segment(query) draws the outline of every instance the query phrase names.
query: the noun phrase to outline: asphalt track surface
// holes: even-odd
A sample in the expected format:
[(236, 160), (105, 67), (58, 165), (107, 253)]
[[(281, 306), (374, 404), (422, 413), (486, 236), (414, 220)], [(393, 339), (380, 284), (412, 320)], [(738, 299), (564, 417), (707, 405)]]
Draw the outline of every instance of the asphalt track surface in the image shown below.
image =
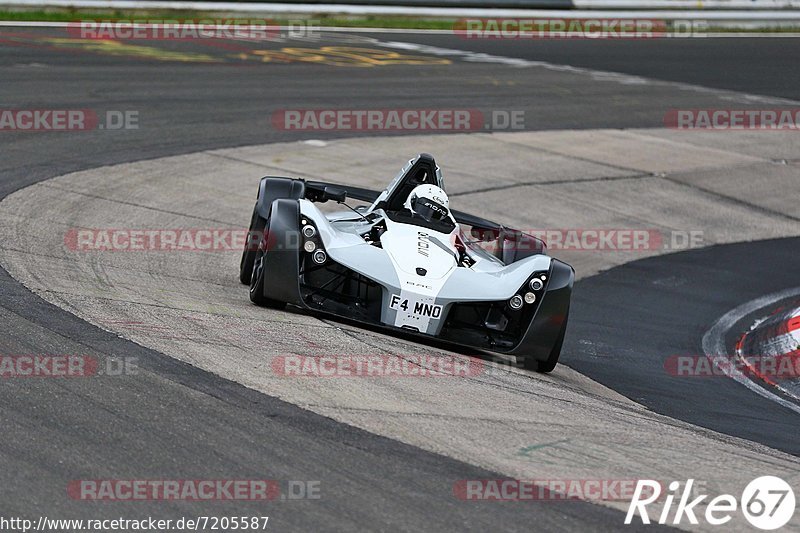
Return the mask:
[[(797, 38), (707, 38), (641, 39), (634, 42), (621, 39), (594, 40), (584, 39), (536, 39), (532, 40), (455, 38), (444, 35), (409, 35), (400, 40), (445, 48), (455, 48), (501, 56), (546, 62), (627, 74), (643, 77), (797, 100), (800, 96), (800, 72), (790, 51), (798, 48)], [(654, 99), (650, 104), (659, 108), (659, 102)]]
[[(742, 394), (743, 386), (725, 377), (675, 377), (664, 370), (669, 356), (703, 356), (701, 338), (720, 316), (742, 303), (798, 285), (795, 274), (800, 270), (800, 238), (783, 239), (717, 246), (628, 263), (577, 283), (571, 318), (580, 333), (564, 343), (570, 355), (570, 366), (658, 412), (727, 434), (766, 444), (796, 456), (800, 455), (797, 431), (800, 416), (752, 393)], [(726, 341), (729, 350), (719, 356), (734, 353), (734, 343), (760, 316), (754, 312), (735, 325)], [(631, 325), (624, 334), (619, 333), (619, 324)], [(765, 276), (765, 265), (781, 265), (771, 269)], [(597, 339), (597, 344), (580, 340)]]
[[(453, 480), (492, 477), (492, 473), (345, 426), (167, 358), (106, 333), (40, 300), (3, 272), (0, 276), (0, 312), (6, 330), (0, 342), (2, 353), (48, 353), (87, 350), (93, 353), (137, 356), (145, 371), (123, 385), (98, 379), (75, 382), (5, 381), (0, 389), (4, 444), (0, 457), (5, 482), (0, 497), (6, 515), (97, 517), (97, 508), (66, 498), (64, 484), (75, 477), (118, 478), (146, 477), (315, 479), (339, 490), (320, 501), (279, 502), (267, 512), (288, 529), (350, 529), (370, 523), (389, 529), (455, 530), (484, 527), (526, 531), (533, 522), (543, 529), (617, 529), (621, 513), (586, 503), (505, 505), (477, 505), (451, 498)], [(622, 84), (617, 94), (602, 93), (600, 87), (563, 87), (557, 75), (536, 78), (490, 63), (458, 63), (458, 73), (444, 65), (355, 68), (299, 63), (260, 65), (229, 60), (211, 64), (169, 61), (65, 49), (64, 44), (42, 46), (40, 39), (54, 33), (30, 31), (0, 45), (0, 97), (5, 108), (52, 107), (138, 110), (142, 118), (140, 130), (116, 132), (42, 133), (3, 133), (3, 157), (0, 163), (0, 199), (20, 188), (69, 171), (205, 149), (295, 139), (303, 135), (268, 128), (269, 113), (276, 108), (344, 106), (357, 100), (357, 107), (431, 107), (522, 108), (538, 120), (529, 128), (661, 127), (665, 108), (703, 106), (703, 94), (658, 88), (637, 92)], [(545, 43), (542, 54), (523, 43), (473, 44), (452, 37), (405, 38), (449, 48), (475, 48), (490, 53), (609, 69), (656, 78), (797, 99), (797, 68), (790, 68), (800, 42), (791, 40), (725, 40), (724, 49), (714, 40), (613, 43)], [(634, 356), (647, 342), (597, 321), (587, 296), (576, 299), (574, 338), (590, 337), (631, 354), (624, 361), (601, 359), (589, 352), (575, 367), (656, 410), (711, 428), (724, 410), (691, 409), (667, 383), (648, 390), (637, 385), (637, 372), (649, 372)], [(659, 354), (697, 348), (704, 329), (736, 302), (781, 284), (784, 278), (756, 275), (764, 263), (738, 261), (723, 273), (710, 267), (729, 247), (693, 252), (692, 273), (710, 264), (701, 286), (708, 301), (682, 317), (684, 327), (657, 330)], [(752, 412), (765, 413), (763, 427), (748, 432), (749, 438), (797, 454), (796, 444), (785, 439), (797, 425), (796, 417), (771, 426), (773, 405), (753, 400)], [(607, 286), (636, 292), (645, 280), (616, 277), (619, 269), (580, 283), (578, 294), (597, 294), (625, 313), (624, 298), (609, 297)], [(110, 514), (159, 514), (164, 517), (197, 514), (190, 503), (114, 504), (103, 509)], [(204, 515), (263, 511), (256, 504), (220, 502), (203, 505)], [(738, 57), (760, 69), (765, 57), (780, 63), (778, 67), (731, 77), (728, 57)], [(669, 269), (654, 259), (624, 267), (626, 275), (659, 275)], [(664, 310), (684, 311), (680, 289), (665, 295), (654, 286), (652, 300), (667, 299)], [(756, 243), (763, 254), (780, 254), (788, 243)], [(752, 284), (742, 290), (734, 266), (750, 272)], [(742, 427), (733, 421), (713, 428), (739, 435)], [(735, 384), (720, 385), (738, 400), (745, 395)], [(653, 52), (672, 59), (654, 67)], [(624, 364), (624, 379), (613, 370)], [(680, 256), (666, 260), (682, 266)]]

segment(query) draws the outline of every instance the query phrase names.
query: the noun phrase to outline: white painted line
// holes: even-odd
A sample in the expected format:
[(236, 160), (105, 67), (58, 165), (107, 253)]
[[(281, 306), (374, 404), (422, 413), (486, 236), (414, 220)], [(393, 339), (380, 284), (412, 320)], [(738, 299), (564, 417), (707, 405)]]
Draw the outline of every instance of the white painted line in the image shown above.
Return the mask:
[[(688, 34), (678, 37), (659, 37), (654, 40), (676, 38), (680, 39), (693, 38), (791, 38), (800, 37), (800, 32), (767, 32), (763, 31), (749, 32), (712, 32), (692, 34)], [(318, 30), (324, 32), (394, 34), (443, 34), (452, 35), (454, 30), (444, 29), (407, 29), (385, 28), (363, 28), (341, 27), (319, 27)], [(775, 25), (774, 24), (766, 23), (760, 26), (770, 27)], [(530, 41), (543, 40), (549, 40), (546, 38), (540, 39), (529, 39)], [(4, 23), (0, 21), (0, 27)], [(583, 40), (591, 40), (588, 37)], [(800, 26), (800, 19), (797, 21)], [(556, 37), (551, 40), (558, 40)], [(524, 42), (525, 39), (518, 39)]]
[(572, 0), (573, 5), (579, 9), (700, 9), (744, 9), (748, 10), (771, 9), (787, 9), (800, 7), (800, 3), (796, 0)]
[[(795, 296), (800, 294), (800, 286), (764, 296), (741, 305), (733, 309), (721, 317), (710, 330), (705, 333), (702, 340), (702, 347), (705, 354), (713, 362), (716, 356), (728, 353), (725, 341), (725, 335), (735, 324), (749, 314), (760, 309), (771, 305), (781, 300)], [(749, 389), (753, 392), (788, 409), (800, 414), (800, 406), (777, 395), (750, 379), (734, 367), (724, 368), (718, 366), (723, 373)]]
[(460, 18), (471, 17), (515, 17), (548, 19), (559, 18), (625, 19), (648, 18), (670, 20), (774, 20), (778, 21), (800, 20), (800, 11), (784, 10), (728, 10), (724, 11), (674, 10), (639, 10), (617, 11), (595, 10), (565, 10), (486, 8), (445, 7), (441, 8), (410, 6), (383, 6), (338, 4), (292, 4), (249, 2), (214, 2), (167, 0), (13, 0), (7, 6), (68, 7), (115, 9), (152, 9), (235, 12), (291, 13), (302, 14), (337, 13), (355, 15), (398, 15)]

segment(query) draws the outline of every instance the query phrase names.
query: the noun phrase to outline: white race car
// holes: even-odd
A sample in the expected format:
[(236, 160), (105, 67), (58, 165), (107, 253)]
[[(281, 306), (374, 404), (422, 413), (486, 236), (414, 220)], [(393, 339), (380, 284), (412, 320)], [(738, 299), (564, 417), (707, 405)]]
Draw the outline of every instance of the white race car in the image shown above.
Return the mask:
[[(566, 329), (574, 274), (572, 267), (547, 255), (544, 243), (535, 237), (474, 216), (451, 210), (440, 170), (431, 155), (422, 154), (410, 160), (383, 192), (283, 177), (262, 177), (250, 225), (249, 239), (240, 264), (240, 281), (250, 285), (250, 300), (259, 305), (283, 309), (287, 304), (409, 334), (420, 335), (463, 346), (518, 356), (526, 368), (542, 372), (552, 371), (557, 364)], [(326, 215), (314, 204), (334, 200), (349, 210)], [(354, 208), (343, 203), (347, 197), (372, 204)]]

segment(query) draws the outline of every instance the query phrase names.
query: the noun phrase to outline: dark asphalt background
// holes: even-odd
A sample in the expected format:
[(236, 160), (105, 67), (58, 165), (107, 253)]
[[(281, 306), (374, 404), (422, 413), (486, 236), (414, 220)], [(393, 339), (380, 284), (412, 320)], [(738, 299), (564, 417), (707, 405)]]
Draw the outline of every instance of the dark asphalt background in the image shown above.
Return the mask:
[[(671, 376), (664, 363), (672, 356), (704, 356), (701, 342), (704, 335), (722, 315), (745, 302), (798, 285), (797, 274), (800, 270), (800, 238), (783, 239), (717, 246), (631, 262), (575, 283), (570, 328), (564, 347), (570, 366), (655, 411), (724, 433), (763, 443), (796, 456), (800, 455), (798, 436), (800, 415), (750, 392), (734, 380), (723, 377)], [(733, 354), (735, 341), (757, 320), (771, 311), (758, 310), (735, 325), (726, 339), (729, 351), (718, 356)]]
[[(389, 35), (381, 35), (378, 39), (412, 42), (445, 48), (454, 48), (508, 57), (635, 75), (660, 80), (684, 83), (761, 95), (766, 95), (796, 100), (800, 99), (800, 71), (796, 58), (800, 40), (792, 38), (687, 38), (626, 40), (622, 39), (593, 40), (585, 39), (547, 39), (525, 40), (473, 39), (443, 35), (411, 35), (396, 39)], [(574, 106), (576, 102), (564, 102), (564, 107)], [(660, 103), (651, 99), (651, 106), (659, 107)]]
[[(40, 300), (0, 270), (1, 353), (77, 353), (138, 357), (142, 371), (134, 377), (81, 380), (10, 380), (0, 383), (0, 424), (2, 428), (0, 503), (5, 516), (80, 518), (203, 515), (270, 515), (270, 527), (284, 530), (381, 528), (387, 530), (529, 530), (532, 524), (543, 530), (618, 529), (623, 514), (589, 504), (479, 504), (459, 501), (452, 496), (452, 481), (498, 475), (345, 426), (201, 371), (108, 334)], [(269, 114), (276, 109), (306, 107), (392, 107), (526, 109), (530, 128), (660, 127), (666, 108), (703, 106), (704, 96), (693, 92), (597, 83), (556, 72), (456, 61), (452, 65), (357, 68), (306, 64), (262, 64), (232, 59), (241, 42), (227, 48), (160, 42), (163, 49), (200, 49), (220, 56), (216, 64), (180, 63), (102, 54), (43, 45), (41, 37), (58, 35), (57, 31), (0, 31), (0, 104), (4, 108), (76, 108), (138, 110), (141, 129), (117, 132), (23, 133), (0, 132), (0, 198), (38, 181), (79, 169), (213, 148), (305, 138), (309, 135), (270, 129)], [(794, 98), (800, 93), (800, 71), (795, 67), (800, 41), (785, 39), (595, 42), (471, 42), (449, 36), (377, 36), (381, 40), (400, 40), (619, 71), (710, 86)], [(639, 351), (653, 337), (658, 343), (648, 360), (697, 344), (706, 324), (761, 287), (734, 285), (735, 271), (721, 277), (726, 293), (716, 292), (715, 249), (698, 252), (709, 265), (702, 286), (710, 301), (678, 320), (669, 311), (684, 313), (679, 290), (662, 310), (664, 319), (628, 340), (630, 329), (597, 321), (588, 294), (608, 299), (623, 325), (636, 316), (623, 298), (606, 294), (610, 284), (633, 295), (671, 259), (651, 261), (635, 282), (611, 272), (579, 284), (569, 342), (590, 339), (605, 346)], [(321, 480), (322, 500), (261, 504), (239, 502), (96, 504), (71, 501), (64, 490), (69, 480), (84, 478), (238, 478)], [(569, 363), (654, 409), (709, 427), (719, 413), (685, 406), (667, 384), (645, 390), (639, 372), (651, 372), (643, 361), (599, 359), (568, 343), (582, 355)], [(786, 425), (770, 427), (770, 415), (752, 438), (764, 442), (786, 430)], [(727, 386), (738, 402), (750, 393)], [(790, 444), (776, 438), (774, 445), (797, 452)], [(760, 414), (773, 406), (753, 404)], [(638, 306), (648, 306), (649, 299), (637, 297)], [(600, 316), (615, 317), (604, 307)], [(342, 35), (329, 43), (342, 45)]]

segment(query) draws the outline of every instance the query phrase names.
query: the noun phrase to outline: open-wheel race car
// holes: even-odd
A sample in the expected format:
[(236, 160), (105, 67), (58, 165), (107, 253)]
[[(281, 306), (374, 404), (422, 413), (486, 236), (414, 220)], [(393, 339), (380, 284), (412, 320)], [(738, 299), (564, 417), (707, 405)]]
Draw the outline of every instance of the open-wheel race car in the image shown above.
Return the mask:
[[(262, 177), (240, 268), (240, 281), (250, 286), (250, 299), (258, 305), (281, 309), (287, 304), (409, 334), (428, 337), (466, 347), (517, 356), (529, 370), (552, 372), (558, 361), (567, 325), (574, 274), (571, 266), (547, 255), (545, 244), (534, 236), (450, 208), (440, 169), (431, 155), (421, 154), (407, 163), (383, 192), (287, 177)], [(334, 213), (323, 213), (316, 204), (334, 200), (348, 209)], [(346, 197), (370, 204), (354, 207), (344, 204)]]

